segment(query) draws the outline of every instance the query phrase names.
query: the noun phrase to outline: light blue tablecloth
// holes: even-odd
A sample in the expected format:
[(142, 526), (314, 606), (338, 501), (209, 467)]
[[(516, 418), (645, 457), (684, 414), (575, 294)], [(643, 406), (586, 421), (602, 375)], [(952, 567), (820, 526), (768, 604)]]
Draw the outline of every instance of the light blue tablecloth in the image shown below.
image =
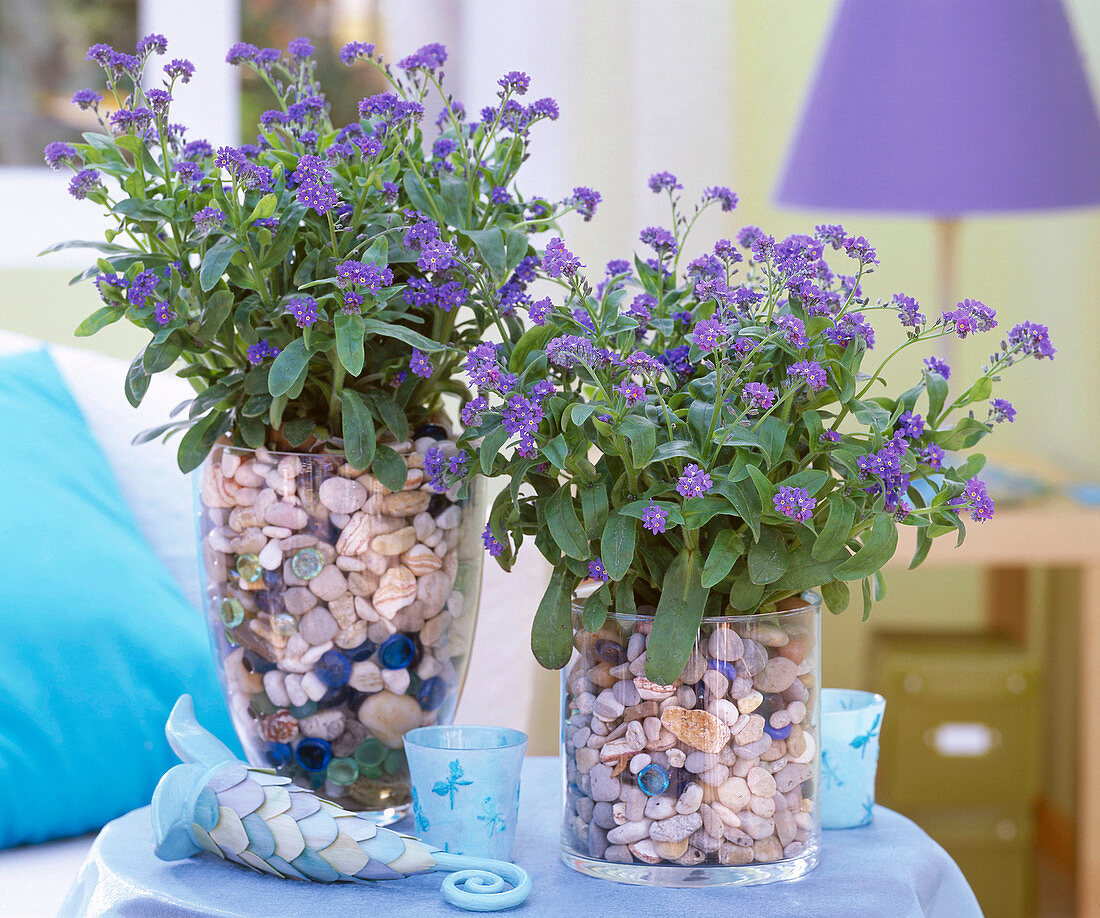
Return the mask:
[[(878, 806), (872, 824), (866, 828), (825, 832), (822, 862), (810, 875), (796, 881), (746, 888), (671, 889), (623, 885), (581, 876), (559, 861), (560, 777), (556, 758), (531, 758), (524, 767), (516, 859), (532, 876), (535, 891), (523, 906), (508, 913), (543, 918), (636, 915), (662, 916), (735, 914), (755, 918), (980, 918), (981, 912), (961, 872), (945, 852), (911, 821)], [(165, 863), (154, 858), (148, 807), (109, 823), (99, 835), (61, 911), (60, 916), (132, 916), (136, 918), (256, 918), (372, 915), (456, 918), (462, 912), (443, 902), (439, 890), (442, 874), (431, 874), (367, 886), (307, 884), (260, 875), (204, 854), (187, 861)], [(411, 833), (412, 826), (396, 827)]]

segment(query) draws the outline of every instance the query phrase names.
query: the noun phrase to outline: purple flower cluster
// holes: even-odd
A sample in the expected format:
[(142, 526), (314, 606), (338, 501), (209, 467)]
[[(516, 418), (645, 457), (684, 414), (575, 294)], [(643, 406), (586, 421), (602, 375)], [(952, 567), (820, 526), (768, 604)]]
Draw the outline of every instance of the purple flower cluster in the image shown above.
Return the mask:
[(949, 506), (957, 510), (969, 509), (972, 521), (983, 522), (992, 518), (995, 511), (994, 502), (987, 492), (986, 484), (976, 477), (968, 480), (967, 485), (963, 493), (949, 502)]
[(195, 213), (194, 220), (196, 230), (202, 235), (207, 235), (214, 230), (219, 228), (224, 222), (226, 218), (226, 214), (219, 208), (213, 205), (207, 205)]
[(895, 432), (906, 439), (917, 439), (924, 433), (925, 425), (921, 415), (907, 411), (899, 416)]
[(253, 365), (259, 365), (267, 358), (273, 358), (278, 356), (280, 349), (272, 345), (265, 339), (260, 339), (258, 342), (249, 346), (246, 351), (246, 360)]
[(642, 517), (642, 523), (643, 527), (655, 535), (665, 532), (665, 526), (668, 515), (668, 511), (657, 504), (651, 499), (648, 507), (643, 510)]
[(420, 350), (413, 348), (409, 363), (409, 370), (414, 374), (422, 378), (430, 378), (434, 371), (433, 366), (426, 356)]
[(723, 346), (728, 340), (730, 331), (728, 326), (718, 318), (700, 320), (695, 326), (692, 333), (692, 341), (702, 352), (709, 352)]
[(443, 66), (447, 59), (447, 53), (444, 45), (437, 43), (430, 43), (420, 48), (413, 54), (407, 56), (398, 62), (398, 66), (405, 71), (425, 70), (433, 71)]
[(297, 296), (290, 299), (285, 305), (286, 312), (294, 317), (299, 327), (304, 328), (314, 325), (318, 321), (317, 306), (317, 301), (309, 296)]
[(547, 243), (543, 259), (543, 267), (547, 275), (552, 278), (574, 275), (583, 266), (580, 262), (566, 247), (562, 239), (555, 237)]
[(597, 557), (596, 559), (588, 562), (589, 577), (594, 580), (605, 582), (609, 582), (610, 578), (605, 568), (601, 558)]
[(650, 226), (642, 230), (640, 234), (640, 241), (649, 246), (661, 256), (675, 254), (678, 250), (674, 235), (668, 230), (661, 227)]
[(926, 321), (926, 317), (919, 312), (919, 304), (917, 300), (904, 294), (898, 293), (893, 295), (892, 302), (897, 306), (899, 321), (903, 327), (919, 328)]
[(424, 457), (424, 470), (429, 479), (429, 486), (438, 493), (444, 493), (462, 481), (468, 473), (470, 458), (469, 454), (463, 451), (448, 456), (439, 446), (433, 446), (428, 449)]
[(681, 496), (689, 499), (707, 494), (713, 488), (713, 482), (710, 475), (696, 464), (687, 464), (677, 482), (676, 489)]
[(514, 70), (508, 72), (498, 80), (498, 85), (502, 87), (502, 95), (509, 93), (514, 93), (518, 95), (525, 95), (530, 85), (530, 78), (526, 73)]
[(766, 410), (771, 408), (775, 403), (778, 393), (763, 383), (751, 382), (745, 385), (741, 396), (749, 408)]
[(801, 522), (809, 521), (817, 504), (816, 499), (809, 496), (808, 490), (802, 487), (780, 486), (773, 498), (774, 507), (777, 512), (791, 519)]
[(636, 383), (628, 377), (622, 380), (614, 387), (614, 391), (623, 396), (626, 400), (627, 406), (631, 407), (644, 399), (646, 391), (644, 387)]
[(1013, 327), (1009, 335), (1007, 343), (1011, 348), (1019, 347), (1019, 353), (1039, 359), (1046, 358), (1052, 360), (1056, 350), (1051, 343), (1047, 326), (1027, 321)]
[(352, 260), (348, 260), (336, 265), (337, 286), (341, 288), (364, 287), (373, 294), (377, 294), (380, 289), (393, 283), (393, 273), (390, 268)]
[(553, 391), (553, 385), (546, 380), (541, 380), (531, 387), (526, 395), (516, 392), (509, 396), (502, 409), (502, 424), (508, 434), (513, 436), (518, 435), (520, 439), (516, 446), (517, 454), (526, 458), (533, 458), (538, 452), (535, 437), (538, 426), (544, 418), (543, 403)]
[[(251, 161), (246, 150), (223, 146), (218, 151), (214, 159), (214, 167), (226, 169), (235, 180), (240, 182), (243, 187), (249, 190), (258, 190), (264, 193), (270, 192), (273, 187), (273, 174), (271, 169)], [(202, 150), (209, 149), (209, 144), (200, 141), (196, 144), (202, 144), (197, 149)], [(189, 158), (188, 149), (193, 145), (189, 144), (184, 151), (185, 158)]]
[(998, 398), (990, 400), (989, 411), (989, 418), (993, 423), (1013, 422), (1017, 412), (1011, 402), (1005, 399)]
[(917, 450), (917, 456), (920, 461), (928, 465), (935, 470), (941, 470), (945, 457), (945, 452), (937, 445), (933, 443), (929, 443)]
[(938, 374), (945, 380), (949, 379), (951, 374), (950, 366), (943, 360), (935, 356), (930, 356), (923, 361), (929, 372)]
[(373, 43), (357, 41), (353, 41), (345, 44), (341, 49), (339, 53), (339, 58), (345, 65), (350, 66), (358, 60), (372, 57), (376, 48)]
[(590, 188), (583, 186), (574, 187), (572, 194), (567, 203), (576, 207), (578, 212), (586, 222), (591, 220), (602, 198), (600, 193)]
[(714, 200), (719, 202), (722, 211), (729, 212), (735, 209), (739, 202), (738, 196), (730, 188), (722, 186), (711, 186), (704, 189), (702, 201), (706, 202)]
[(130, 282), (126, 290), (127, 301), (137, 308), (143, 308), (146, 304), (147, 300), (153, 296), (159, 280), (157, 274), (151, 270), (146, 270), (137, 274)]
[(882, 493), (885, 499), (886, 508), (891, 511), (899, 509), (902, 498), (910, 483), (910, 476), (902, 471), (902, 460), (908, 448), (908, 443), (902, 436), (895, 436), (878, 451), (857, 458), (857, 464), (861, 477), (877, 477), (882, 484), (867, 488), (868, 493)]
[(812, 393), (826, 388), (827, 378), (826, 372), (817, 361), (798, 361), (788, 367), (788, 376), (795, 380), (803, 379)]
[(176, 318), (176, 314), (170, 307), (168, 303), (163, 301), (154, 306), (154, 319), (158, 325), (162, 327), (168, 325), (172, 320)]
[(44, 149), (44, 160), (51, 169), (58, 170), (64, 165), (73, 165), (77, 156), (77, 150), (69, 144), (57, 140), (46, 145)]
[(782, 333), (784, 340), (793, 347), (800, 348), (808, 347), (809, 341), (805, 333), (805, 326), (801, 319), (792, 315), (782, 315), (778, 318), (777, 323)]
[(297, 166), (291, 177), (291, 183), (297, 187), (296, 196), (298, 202), (322, 215), (335, 208), (339, 203), (339, 197), (335, 189), (332, 176), (322, 159), (311, 154), (301, 156)]
[(482, 535), (482, 539), (484, 547), (491, 557), (497, 557), (504, 552), (504, 547), (491, 532), (491, 525), (487, 523)]
[(674, 191), (683, 189), (683, 185), (679, 183), (677, 177), (667, 170), (649, 175), (648, 186), (653, 193), (658, 194), (664, 191)]
[(971, 333), (990, 331), (997, 326), (995, 310), (976, 300), (967, 299), (957, 304), (955, 311), (943, 312), (942, 321), (946, 324), (953, 324), (955, 332), (960, 339), (964, 339)]
[(845, 313), (838, 319), (833, 326), (824, 330), (823, 334), (836, 345), (844, 347), (853, 342), (859, 342), (868, 350), (873, 349), (875, 342), (875, 336), (873, 328), (862, 313), (858, 312)]
[(425, 272), (444, 272), (456, 264), (456, 256), (459, 254), (453, 243), (444, 241), (440, 239), (436, 239), (425, 244), (421, 249), (416, 265)]

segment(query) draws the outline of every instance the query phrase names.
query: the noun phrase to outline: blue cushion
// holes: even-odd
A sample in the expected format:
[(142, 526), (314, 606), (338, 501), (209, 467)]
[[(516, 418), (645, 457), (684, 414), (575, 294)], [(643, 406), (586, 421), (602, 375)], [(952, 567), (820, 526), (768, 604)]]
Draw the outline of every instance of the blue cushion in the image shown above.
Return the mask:
[(162, 731), (171, 706), (184, 690), (194, 695), (199, 720), (238, 750), (215, 673), (209, 641), (200, 615), (184, 598), (166, 568), (139, 533), (106, 460), (47, 351), (41, 350), (0, 358), (0, 599), (0, 848), (86, 832), (148, 801), (158, 778), (176, 762)]

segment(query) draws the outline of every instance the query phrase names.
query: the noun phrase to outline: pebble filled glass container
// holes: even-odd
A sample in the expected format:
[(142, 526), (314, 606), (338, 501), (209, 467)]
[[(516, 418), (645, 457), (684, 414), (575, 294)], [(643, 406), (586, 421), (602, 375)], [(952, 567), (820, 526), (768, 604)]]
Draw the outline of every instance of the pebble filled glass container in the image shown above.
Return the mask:
[(619, 882), (680, 887), (762, 884), (802, 876), (817, 865), (821, 835), (818, 793), (820, 770), (819, 752), (820, 596), (811, 592), (783, 603), (794, 608), (774, 613), (704, 618), (693, 651), (679, 678), (671, 685), (654, 684), (645, 677), (646, 648), (655, 610), (641, 606), (635, 615), (610, 615), (598, 634), (580, 630), (580, 606), (574, 608), (575, 652), (563, 675), (562, 756), (565, 788), (561, 851), (564, 863), (583, 873)]
[(408, 811), (411, 793), (402, 740), (409, 729), (452, 721), (466, 669), (478, 605), (483, 554), (480, 537), (485, 515), (479, 480), (472, 481), (470, 498), (460, 502), (431, 488), (423, 472), (423, 455), (434, 445), (446, 451), (454, 446), (443, 427), (428, 424), (413, 440), (390, 445), (403, 456), (409, 469), (405, 490), (392, 493), (372, 476), (349, 467), (341, 457), (217, 446), (194, 477), (205, 611), (233, 723), (251, 764), (274, 769), (348, 809), (370, 813), (379, 824), (393, 823)]

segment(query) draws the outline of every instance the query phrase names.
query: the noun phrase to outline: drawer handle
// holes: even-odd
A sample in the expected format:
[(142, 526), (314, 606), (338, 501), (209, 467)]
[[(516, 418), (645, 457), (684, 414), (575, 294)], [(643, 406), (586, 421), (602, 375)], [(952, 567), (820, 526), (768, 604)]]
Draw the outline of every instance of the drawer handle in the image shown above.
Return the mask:
[(984, 723), (976, 722), (946, 722), (924, 731), (924, 742), (943, 757), (954, 758), (980, 758), (989, 754), (1002, 743), (1003, 737), (1001, 731)]

